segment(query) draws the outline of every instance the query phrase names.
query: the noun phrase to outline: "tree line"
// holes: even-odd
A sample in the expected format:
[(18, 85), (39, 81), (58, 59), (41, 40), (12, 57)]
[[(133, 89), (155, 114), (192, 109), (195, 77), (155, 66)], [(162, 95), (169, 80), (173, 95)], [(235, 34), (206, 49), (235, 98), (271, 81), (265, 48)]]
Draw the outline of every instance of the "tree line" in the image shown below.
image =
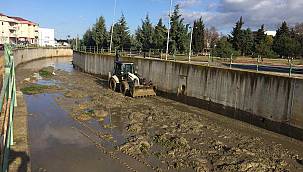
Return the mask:
[[(161, 17), (157, 24), (153, 25), (148, 15), (142, 20), (142, 24), (137, 28), (134, 34), (131, 34), (124, 15), (123, 13), (119, 20), (113, 25), (113, 29), (112, 28), (107, 30), (106, 27), (105, 20), (103, 16), (99, 17), (95, 24), (85, 32), (81, 41), (81, 46), (94, 46), (106, 48), (110, 47), (111, 31), (113, 30), (112, 42), (112, 47), (120, 50), (133, 48), (132, 49), (147, 51), (150, 49), (156, 49), (163, 52), (166, 50), (167, 42), (168, 31), (167, 26), (163, 23), (163, 19)], [(219, 35), (214, 27), (210, 28), (211, 29), (206, 28), (201, 18), (195, 21), (192, 27), (188, 24), (185, 24), (181, 14), (179, 5), (176, 5), (172, 14), (170, 22), (171, 26), (170, 30), (169, 51), (171, 53), (188, 53), (189, 49), (191, 29), (193, 29), (193, 42), (192, 44), (194, 53), (198, 53), (202, 52), (207, 42), (204, 38), (209, 37), (209, 44), (215, 45), (215, 41), (219, 38)]]
[[(170, 19), (170, 30), (169, 53), (189, 53), (189, 47), (191, 35), (192, 33), (192, 52), (197, 55), (206, 51), (211, 53), (211, 55), (225, 58), (242, 55), (242, 56), (263, 57), (279, 57), (283, 58), (292, 57), (303, 57), (303, 24), (299, 24), (292, 28), (284, 21), (274, 37), (265, 34), (265, 27), (263, 24), (257, 31), (253, 32), (250, 28), (243, 29), (244, 22), (242, 17), (236, 22), (235, 26), (229, 35), (225, 36), (220, 36), (215, 27), (206, 28), (202, 19), (202, 18), (195, 20), (193, 26), (185, 23), (180, 11), (179, 5), (176, 5)], [(105, 20), (103, 16), (100, 17), (93, 26), (86, 31), (81, 41), (81, 46), (96, 46), (100, 48), (106, 48), (110, 47), (111, 33), (113, 29), (112, 40), (112, 47), (119, 50), (132, 49), (147, 51), (151, 49), (156, 49), (165, 52), (166, 48), (168, 31), (167, 26), (163, 22), (162, 18), (160, 18), (157, 24), (153, 25), (148, 15), (142, 20), (142, 24), (137, 28), (134, 34), (131, 34), (126, 20), (123, 13), (119, 20), (108, 31), (106, 28)]]
[(262, 57), (273, 58), (277, 57), (284, 58), (292, 58), (303, 57), (303, 24), (298, 24), (292, 28), (289, 27), (286, 21), (282, 22), (281, 26), (278, 29), (275, 36), (265, 34), (265, 27), (263, 24), (257, 31), (253, 32), (250, 28), (243, 29), (244, 22), (242, 17), (236, 22), (236, 23), (230, 35), (221, 37), (219, 41), (218, 41), (214, 50), (214, 55), (221, 57), (228, 58), (232, 56), (243, 56)]

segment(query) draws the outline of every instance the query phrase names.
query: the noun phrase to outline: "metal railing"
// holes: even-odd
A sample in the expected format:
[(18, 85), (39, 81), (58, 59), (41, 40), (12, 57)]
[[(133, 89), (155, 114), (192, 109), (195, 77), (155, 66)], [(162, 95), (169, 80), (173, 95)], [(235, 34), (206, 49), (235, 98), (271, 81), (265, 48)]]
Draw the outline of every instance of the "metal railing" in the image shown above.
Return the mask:
[(4, 66), (3, 83), (1, 91), (0, 100), (1, 124), (1, 138), (0, 145), (1, 165), (0, 172), (6, 172), (8, 169), (10, 146), (13, 145), (13, 128), (14, 108), (17, 106), (16, 93), (15, 70), (13, 54), (11, 46), (7, 44), (5, 44), (4, 55)]
[[(237, 57), (230, 56), (230, 58), (223, 58), (212, 56), (212, 53), (206, 55), (196, 54), (192, 54), (190, 58), (188, 53), (171, 53), (166, 57), (165, 51), (160, 49), (112, 49), (112, 52), (108, 47), (86, 46), (82, 46), (78, 47), (73, 47), (74, 50), (87, 53), (97, 54), (114, 55), (118, 52), (121, 56), (128, 57), (138, 57), (158, 59), (183, 62), (188, 62), (194, 64), (206, 65), (209, 66), (226, 68), (247, 70), (259, 72), (263, 72), (267, 73), (267, 72), (287, 74), (290, 76), (301, 77), (303, 73), (303, 65), (296, 65), (293, 63), (293, 59), (289, 60), (282, 59), (283, 63), (282, 65), (275, 65), (263, 63), (261, 57), (255, 58), (250, 58), (249, 62), (243, 62), (245, 63), (238, 62)], [(268, 59), (270, 63), (270, 59)]]
[[(117, 52), (123, 56), (134, 57), (154, 58), (161, 59), (166, 59), (166, 55), (165, 50), (161, 49), (145, 49), (127, 48), (121, 49), (113, 48), (110, 52), (110, 48), (106, 47), (90, 46), (82, 46), (78, 47), (73, 47), (74, 50), (82, 52), (98, 54), (110, 54), (114, 55)], [(181, 58), (179, 57), (184, 57), (183, 60), (187, 60), (188, 58), (188, 54), (186, 53), (169, 53), (167, 57), (168, 57), (167, 60), (177, 60)]]
[(69, 49), (72, 47), (68, 46), (44, 46), (36, 45), (32, 44), (34, 45), (12, 45), (12, 47), (10, 48), (15, 49), (32, 49), (39, 48), (52, 49), (56, 49), (60, 48), (65, 49)]

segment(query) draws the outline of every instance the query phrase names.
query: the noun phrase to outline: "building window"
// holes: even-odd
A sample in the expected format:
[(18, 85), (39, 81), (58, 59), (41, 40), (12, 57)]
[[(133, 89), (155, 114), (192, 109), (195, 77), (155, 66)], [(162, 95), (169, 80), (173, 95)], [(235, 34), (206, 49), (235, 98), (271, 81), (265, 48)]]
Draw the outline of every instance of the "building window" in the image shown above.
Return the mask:
[(4, 22), (2, 22), (2, 25), (4, 25)]

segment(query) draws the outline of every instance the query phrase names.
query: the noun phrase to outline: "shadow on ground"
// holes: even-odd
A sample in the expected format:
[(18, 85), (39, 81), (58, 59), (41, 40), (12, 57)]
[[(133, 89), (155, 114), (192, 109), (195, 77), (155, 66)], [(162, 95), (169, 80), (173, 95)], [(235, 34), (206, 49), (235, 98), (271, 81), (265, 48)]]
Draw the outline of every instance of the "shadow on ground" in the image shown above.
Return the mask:
[(104, 79), (96, 79), (95, 82), (99, 85), (105, 88), (108, 88), (108, 81)]
[(29, 155), (25, 152), (19, 152), (12, 150), (10, 150), (10, 153), (9, 166), (13, 164), (13, 162), (19, 161), (18, 159), (22, 160), (20, 161), (22, 162), (18, 163), (19, 165), (18, 167), (14, 167), (15, 170), (13, 171), (20, 172), (26, 172), (28, 169), (30, 160)]

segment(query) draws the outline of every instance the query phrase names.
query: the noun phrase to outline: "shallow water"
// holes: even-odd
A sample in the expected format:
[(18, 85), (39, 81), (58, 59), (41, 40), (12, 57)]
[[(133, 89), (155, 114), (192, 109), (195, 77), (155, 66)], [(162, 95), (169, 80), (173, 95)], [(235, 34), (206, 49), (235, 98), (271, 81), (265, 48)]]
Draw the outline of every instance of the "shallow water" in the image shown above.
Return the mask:
[(124, 167), (117, 163), (101, 152), (85, 137), (77, 131), (76, 127), (79, 127), (77, 123), (55, 102), (55, 98), (61, 95), (56, 94), (39, 94), (41, 95), (25, 96), (29, 115), (30, 150), (31, 154), (32, 170), (33, 171), (45, 170), (50, 171), (80, 172), (87, 171), (105, 171), (123, 171)]
[[(98, 150), (94, 144), (93, 144), (75, 128), (80, 126), (71, 118), (69, 114), (65, 111), (56, 103), (55, 99), (62, 95), (58, 94), (41, 94), (39, 95), (26, 95), (25, 98), (27, 105), (29, 116), (29, 127), (30, 147), (32, 167), (32, 171), (62, 171), (66, 172), (101, 171), (124, 171), (124, 167), (120, 164)], [(22, 66), (23, 69), (33, 69), (38, 70), (44, 67), (52, 66), (56, 69), (63, 70), (69, 72), (74, 72), (69, 58), (53, 58), (51, 59), (45, 59), (31, 62)], [(59, 82), (51, 80), (38, 80), (36, 84), (47, 85), (55, 85)]]

